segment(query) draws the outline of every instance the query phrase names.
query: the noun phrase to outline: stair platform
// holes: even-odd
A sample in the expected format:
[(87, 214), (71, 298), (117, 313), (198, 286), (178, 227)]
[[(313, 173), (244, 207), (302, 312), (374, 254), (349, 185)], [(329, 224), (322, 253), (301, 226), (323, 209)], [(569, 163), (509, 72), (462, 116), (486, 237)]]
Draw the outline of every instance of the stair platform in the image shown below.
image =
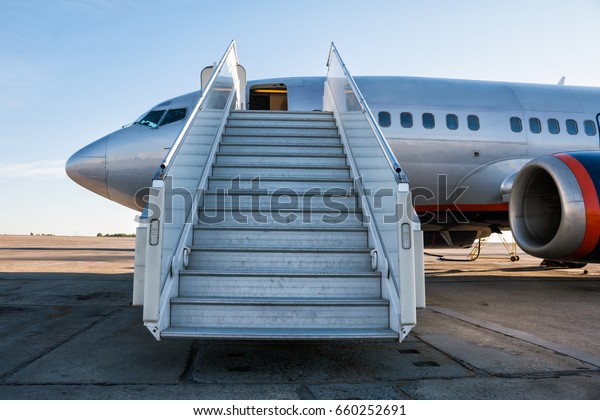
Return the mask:
[(288, 329), (266, 328), (182, 328), (172, 327), (160, 333), (162, 337), (167, 338), (223, 339), (248, 340), (351, 340), (361, 339), (378, 340), (398, 340), (398, 333), (390, 329), (385, 328), (377, 329), (343, 328), (334, 329), (298, 328), (291, 331)]

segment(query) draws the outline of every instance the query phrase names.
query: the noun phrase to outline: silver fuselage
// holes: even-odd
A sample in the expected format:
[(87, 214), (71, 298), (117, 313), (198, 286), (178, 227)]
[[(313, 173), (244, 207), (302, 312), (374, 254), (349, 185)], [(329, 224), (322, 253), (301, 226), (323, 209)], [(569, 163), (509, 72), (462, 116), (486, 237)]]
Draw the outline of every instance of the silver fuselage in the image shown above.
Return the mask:
[[(428, 230), (446, 229), (452, 224), (454, 229), (475, 230), (492, 225), (507, 228), (508, 202), (501, 189), (525, 163), (538, 156), (564, 151), (599, 149), (598, 119), (600, 111), (600, 89), (596, 88), (403, 77), (356, 77), (356, 81), (376, 118), (382, 113), (389, 113), (390, 125), (381, 128), (410, 181), (418, 212), (436, 214), (423, 227)], [(109, 199), (140, 211), (141, 200), (136, 203), (135, 194), (149, 186), (162, 161), (185, 123), (184, 119), (158, 128), (135, 124), (122, 128), (79, 150), (67, 161), (67, 172), (71, 178), (83, 186)], [(282, 83), (287, 86), (288, 110), (322, 110), (324, 77), (299, 77), (270, 79), (248, 82), (248, 89), (260, 84)], [(152, 110), (187, 107), (189, 115), (201, 92), (193, 92), (164, 102)], [(451, 217), (437, 217), (448, 210), (461, 210), (469, 215), (470, 224), (459, 224)], [(413, 120), (411, 127), (402, 127), (400, 120), (401, 113), (410, 113)], [(548, 119), (557, 119), (561, 130), (556, 134), (549, 133)], [(530, 118), (538, 118), (541, 124), (541, 133), (535, 133), (530, 130)], [(435, 128), (425, 128), (423, 122), (423, 114), (433, 114)], [(520, 132), (511, 130), (511, 118), (518, 118), (523, 126)], [(475, 131), (467, 123), (469, 116), (476, 116), (480, 127)], [(568, 133), (566, 125), (568, 119), (576, 122), (578, 134), (573, 134), (572, 124)], [(594, 135), (586, 131), (584, 125), (594, 123)], [(457, 127), (450, 122), (450, 129), (446, 118), (457, 120)]]

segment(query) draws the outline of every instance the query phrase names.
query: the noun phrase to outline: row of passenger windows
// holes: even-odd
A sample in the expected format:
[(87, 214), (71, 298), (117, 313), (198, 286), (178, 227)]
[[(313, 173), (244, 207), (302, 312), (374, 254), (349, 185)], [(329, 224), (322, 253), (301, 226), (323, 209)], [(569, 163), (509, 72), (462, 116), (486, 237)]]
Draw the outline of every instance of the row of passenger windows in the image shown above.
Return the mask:
[(177, 108), (179, 109), (161, 110), (151, 110), (136, 122), (141, 125), (145, 125), (154, 128), (175, 122), (184, 119), (186, 116), (186, 108)]
[[(422, 126), (427, 129), (433, 129), (436, 125), (435, 116), (431, 113), (423, 113), (421, 116), (422, 122)], [(409, 112), (402, 112), (400, 115), (400, 125), (404, 128), (412, 128), (414, 124), (413, 115)], [(391, 113), (382, 110), (378, 115), (378, 122), (381, 127), (390, 127), (392, 123)], [(454, 114), (448, 114), (445, 116), (446, 128), (456, 131), (459, 127), (459, 118)], [(468, 115), (466, 121), (468, 129), (472, 131), (478, 131), (480, 128), (480, 121), (478, 115)], [(529, 118), (529, 127), (531, 132), (537, 134), (542, 133), (542, 123), (540, 119), (536, 118)], [(567, 133), (571, 135), (577, 135), (579, 131), (577, 121), (568, 118), (565, 122)], [(595, 123), (591, 120), (585, 120), (583, 124), (585, 134), (589, 136), (595, 136), (597, 132)], [(552, 118), (547, 120), (548, 133), (557, 134), (560, 132), (560, 122), (556, 119)], [(510, 117), (510, 124), (511, 130), (516, 133), (522, 132), (523, 126), (521, 118), (517, 117)]]
[[(422, 124), (425, 129), (432, 129), (436, 126), (435, 116), (431, 113), (422, 113)], [(400, 115), (400, 123), (403, 128), (412, 128), (414, 124), (413, 115), (409, 112), (402, 112)], [(451, 130), (457, 130), (459, 127), (459, 119), (457, 115), (453, 114), (446, 114), (446, 127)], [(472, 131), (478, 131), (480, 128), (480, 122), (478, 116), (474, 115), (467, 115), (467, 127)], [(391, 113), (384, 111), (378, 113), (379, 125), (382, 127), (391, 127)]]
[[(547, 129), (550, 134), (560, 134), (561, 126), (559, 120), (553, 118), (547, 119)], [(542, 132), (542, 121), (538, 118), (532, 117), (534, 118), (529, 118), (529, 129), (531, 133), (538, 134)], [(566, 130), (569, 135), (576, 135), (579, 133), (579, 129), (577, 121), (572, 119), (566, 119), (565, 124)], [(589, 136), (595, 136), (597, 132), (595, 122), (591, 120), (584, 120), (583, 125), (585, 134)], [(517, 117), (510, 117), (510, 126), (512, 131), (516, 133), (522, 132), (523, 126), (521, 118)]]

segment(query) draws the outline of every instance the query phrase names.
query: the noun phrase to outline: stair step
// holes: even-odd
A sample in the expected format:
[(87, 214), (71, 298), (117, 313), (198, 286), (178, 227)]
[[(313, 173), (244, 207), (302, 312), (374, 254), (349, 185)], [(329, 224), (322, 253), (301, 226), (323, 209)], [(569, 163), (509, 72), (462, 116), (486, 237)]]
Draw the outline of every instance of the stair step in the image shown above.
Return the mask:
[(238, 298), (184, 298), (178, 297), (171, 300), (171, 326), (189, 328), (241, 328), (245, 327), (264, 328), (373, 328), (384, 329), (389, 327), (388, 316), (389, 301), (382, 299), (344, 299)]
[(323, 137), (339, 137), (339, 135), (337, 127), (311, 128), (313, 127), (300, 128), (291, 126), (273, 127), (263, 127), (241, 126), (226, 126), (225, 129), (224, 134), (229, 135), (236, 135), (243, 134), (261, 136), (269, 135), (280, 136), (314, 137), (316, 136)]
[(285, 177), (308, 178), (350, 178), (350, 168), (346, 166), (330, 167), (332, 166), (301, 166), (279, 165), (254, 165), (224, 164), (214, 164), (212, 170), (212, 175), (233, 178), (237, 176), (252, 177), (258, 176), (265, 177)]
[(219, 191), (209, 191), (204, 194), (203, 211), (210, 213), (211, 209), (219, 208), (246, 211), (255, 208), (268, 212), (273, 211), (282, 212), (288, 210), (332, 210), (341, 211), (357, 209), (357, 196), (351, 191), (343, 189), (332, 189), (324, 194), (299, 193), (291, 190), (287, 191), (280, 190), (276, 193), (270, 194), (268, 192), (235, 190)]
[(271, 227), (275, 226), (280, 227), (301, 227), (315, 229), (323, 227), (333, 227), (337, 228), (356, 227), (363, 227), (363, 218), (361, 210), (348, 210), (347, 212), (316, 210), (285, 210), (270, 212), (258, 209), (234, 211), (226, 208), (217, 208), (215, 209), (201, 209), (199, 212), (199, 225), (215, 227)]
[(265, 145), (265, 144), (290, 145), (341, 145), (340, 137), (309, 137), (301, 136), (303, 137), (293, 136), (262, 136), (258, 137), (253, 135), (246, 135), (240, 134), (238, 135), (224, 135), (221, 144), (242, 143), (249, 143)]
[(302, 119), (313, 120), (320, 119), (329, 120), (333, 119), (333, 113), (329, 112), (315, 111), (268, 111), (248, 110), (246, 111), (232, 111), (230, 115), (230, 119), (247, 119), (251, 120), (258, 119), (283, 120), (287, 119), (296, 120)]
[(309, 296), (317, 296), (323, 298), (377, 298), (381, 297), (380, 280), (380, 274), (372, 272), (358, 273), (313, 273), (309, 275), (298, 273), (271, 272), (267, 273), (248, 273), (212, 272), (184, 270), (180, 274), (179, 297), (260, 297), (265, 298), (276, 297), (299, 298)]
[(290, 192), (303, 193), (309, 190), (323, 192), (334, 189), (343, 189), (351, 191), (353, 187), (353, 180), (350, 178), (305, 178), (280, 177), (243, 177), (211, 176), (208, 179), (208, 190), (215, 191), (219, 189), (224, 190), (234, 189), (235, 190), (245, 189), (250, 190), (264, 190), (273, 191), (284, 188)]
[(309, 153), (314, 155), (319, 154), (330, 155), (343, 154), (343, 148), (341, 144), (329, 145), (324, 144), (312, 145), (267, 144), (249, 143), (221, 143), (219, 150), (220, 152), (231, 153), (258, 153), (262, 154), (283, 153)]
[(346, 156), (342, 154), (325, 155), (321, 154), (293, 153), (274, 153), (267, 155), (256, 153), (228, 153), (218, 152), (216, 156), (216, 163), (221, 164), (246, 164), (250, 163), (257, 164), (267, 164), (286, 165), (295, 166), (293, 165), (306, 166), (312, 165), (319, 166), (347, 166)]
[(364, 339), (387, 340), (398, 340), (398, 333), (386, 328), (375, 329), (347, 328), (340, 328), (336, 329), (328, 328), (296, 328), (292, 330), (285, 328), (181, 328), (171, 327), (161, 333), (161, 337), (167, 338), (203, 338), (226, 339), (231, 338), (243, 340), (326, 340)]
[(320, 298), (268, 298), (260, 297), (218, 298), (182, 297), (175, 297), (170, 300), (175, 304), (215, 305), (239, 305), (272, 306), (314, 306), (318, 307), (327, 306), (389, 306), (389, 301), (379, 298)]
[(355, 248), (366, 247), (368, 239), (366, 228), (350, 229), (321, 229), (317, 230), (311, 229), (276, 229), (264, 228), (260, 229), (252, 228), (220, 228), (194, 227), (193, 243), (199, 246), (209, 244), (216, 247), (289, 247), (320, 248), (332, 247), (341, 248)]
[(269, 118), (251, 119), (229, 118), (227, 125), (228, 128), (238, 127), (253, 128), (297, 128), (301, 129), (308, 128), (312, 129), (323, 128), (337, 128), (334, 118), (324, 119), (281, 119), (283, 118), (275, 119)]
[(371, 270), (371, 262), (370, 249), (360, 248), (269, 248), (261, 247), (252, 248), (214, 247), (199, 247), (193, 246), (191, 250), (188, 269), (193, 270), (212, 270), (262, 272), (269, 270), (310, 273), (311, 272), (336, 272), (359, 271), (363, 272)]

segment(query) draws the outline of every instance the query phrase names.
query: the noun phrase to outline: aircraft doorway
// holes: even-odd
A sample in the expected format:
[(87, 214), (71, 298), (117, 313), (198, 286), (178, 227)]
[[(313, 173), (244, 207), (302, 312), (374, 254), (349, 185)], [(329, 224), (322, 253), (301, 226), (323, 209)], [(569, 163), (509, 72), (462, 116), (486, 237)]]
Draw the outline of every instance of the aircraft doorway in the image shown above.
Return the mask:
[(287, 88), (285, 84), (264, 84), (260, 85), (254, 85), (250, 87), (249, 110), (255, 110), (286, 111), (288, 110), (287, 92)]

